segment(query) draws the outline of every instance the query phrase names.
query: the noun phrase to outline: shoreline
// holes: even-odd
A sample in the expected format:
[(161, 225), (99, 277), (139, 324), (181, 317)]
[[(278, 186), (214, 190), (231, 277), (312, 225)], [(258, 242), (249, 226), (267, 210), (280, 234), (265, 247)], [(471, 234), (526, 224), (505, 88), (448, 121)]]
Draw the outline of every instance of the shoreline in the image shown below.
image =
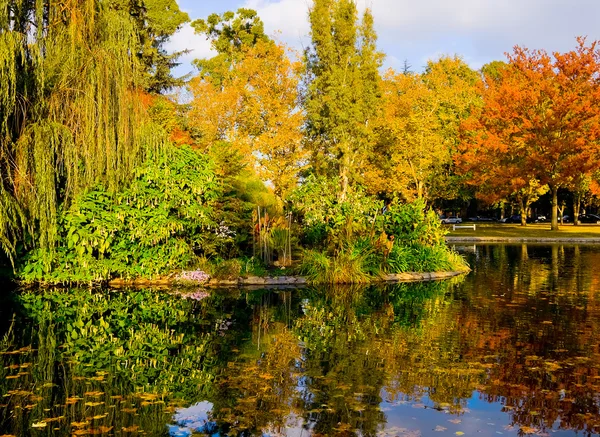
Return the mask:
[[(115, 279), (108, 282), (108, 287), (116, 289), (131, 287), (153, 287), (157, 286), (162, 287), (168, 287), (181, 285), (187, 287), (224, 288), (295, 288), (304, 287), (310, 285), (324, 285), (324, 283), (312, 282), (301, 276), (281, 276), (279, 277), (252, 277), (232, 279), (221, 279), (211, 278), (208, 282), (193, 284), (194, 283), (177, 284), (176, 281), (166, 278), (154, 280), (142, 279), (138, 279), (130, 281), (119, 279)], [(470, 273), (470, 271), (438, 272), (426, 272), (422, 273), (412, 272), (393, 274), (387, 274), (363, 284), (365, 285), (372, 284), (433, 281), (444, 280)]]
[(474, 237), (462, 236), (460, 237), (446, 236), (445, 239), (447, 243), (534, 243), (557, 244), (562, 244), (566, 243), (575, 244), (581, 244), (600, 245), (600, 238), (582, 238), (560, 237), (547, 238), (543, 237)]

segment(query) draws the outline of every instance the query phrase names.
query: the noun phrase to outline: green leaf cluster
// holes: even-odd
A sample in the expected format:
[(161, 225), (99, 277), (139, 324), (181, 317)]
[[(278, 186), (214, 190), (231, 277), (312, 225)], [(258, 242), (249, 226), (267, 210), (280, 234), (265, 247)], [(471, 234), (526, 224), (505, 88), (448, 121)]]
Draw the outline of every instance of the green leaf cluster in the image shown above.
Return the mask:
[[(194, 250), (201, 250), (204, 244), (213, 244), (216, 237), (213, 206), (220, 193), (212, 162), (206, 155), (202, 155), (187, 147), (177, 148), (173, 147), (136, 169), (133, 181), (127, 188), (112, 195), (101, 186), (77, 198), (71, 207), (60, 215), (60, 241), (55, 259), (49, 252), (39, 249), (28, 255), (19, 276), (24, 282), (39, 281), (55, 281), (85, 282), (106, 280), (114, 276), (126, 278), (159, 275), (188, 266), (195, 261)], [(51, 269), (44, 268), (46, 257), (50, 258)]]

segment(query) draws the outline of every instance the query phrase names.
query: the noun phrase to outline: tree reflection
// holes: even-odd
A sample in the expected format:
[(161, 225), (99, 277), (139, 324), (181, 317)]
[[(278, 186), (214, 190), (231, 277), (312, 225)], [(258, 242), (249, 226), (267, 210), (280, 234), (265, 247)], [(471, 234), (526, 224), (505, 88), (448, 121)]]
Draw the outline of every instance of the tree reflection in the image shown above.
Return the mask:
[(585, 246), (479, 246), (473, 260), (474, 274), (452, 281), (396, 285), (384, 287), (338, 287), (277, 292), (269, 291), (200, 293), (202, 300), (185, 300), (160, 292), (93, 293), (77, 290), (21, 295), (15, 326), (33, 326), (31, 330), (3, 343), (0, 395), (5, 395), (0, 434), (27, 435), (33, 425), (45, 421), (49, 435), (71, 435), (73, 431), (112, 430), (115, 435), (126, 435), (123, 429), (162, 434), (175, 407), (203, 401), (213, 406), (208, 418), (213, 435), (285, 435), (289, 429), (303, 429), (311, 435), (378, 435), (392, 417), (381, 405), (406, 403), (466, 416), (474, 392), (483, 401), (498, 404), (518, 432), (544, 434), (556, 427), (591, 434), (600, 432), (600, 296), (597, 292), (600, 282), (600, 252)]

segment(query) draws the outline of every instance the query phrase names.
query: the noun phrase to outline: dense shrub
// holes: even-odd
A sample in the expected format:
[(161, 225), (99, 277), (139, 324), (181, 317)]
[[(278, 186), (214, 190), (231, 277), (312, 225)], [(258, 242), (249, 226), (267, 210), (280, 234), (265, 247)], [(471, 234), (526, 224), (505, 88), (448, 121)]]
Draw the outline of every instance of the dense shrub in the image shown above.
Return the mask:
[(59, 216), (59, 244), (55, 253), (38, 249), (28, 254), (18, 274), (22, 281), (83, 282), (104, 280), (113, 276), (130, 277), (160, 275), (192, 264), (195, 258), (194, 251), (223, 243), (229, 236), (220, 232), (215, 222), (213, 205), (220, 194), (212, 163), (208, 158), (186, 147), (178, 148), (172, 147), (166, 153), (156, 157), (137, 169), (133, 180), (127, 188), (115, 194), (108, 193), (103, 187), (98, 187), (77, 198), (71, 206)]

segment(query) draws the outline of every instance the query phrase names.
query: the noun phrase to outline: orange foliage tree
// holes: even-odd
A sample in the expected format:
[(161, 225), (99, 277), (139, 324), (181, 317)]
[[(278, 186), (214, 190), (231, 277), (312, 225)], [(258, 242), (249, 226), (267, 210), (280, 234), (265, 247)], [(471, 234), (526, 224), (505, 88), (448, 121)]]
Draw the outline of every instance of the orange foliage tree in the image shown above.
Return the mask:
[(383, 99), (383, 110), (378, 127), (380, 141), (370, 161), (371, 166), (366, 178), (370, 191), (397, 193), (410, 200), (416, 198), (428, 200), (457, 198), (457, 182), (454, 173), (452, 157), (456, 152), (460, 122), (469, 115), (472, 107), (480, 103), (479, 91), (476, 85), (480, 77), (459, 57), (443, 57), (438, 60), (429, 62), (424, 74), (405, 73), (399, 74), (390, 69), (386, 74), (382, 83)]
[(597, 48), (597, 41), (587, 45), (584, 38), (578, 38), (577, 48), (564, 54), (554, 53), (552, 57), (542, 50), (531, 50), (515, 47), (513, 55), (508, 55), (509, 64), (494, 75), (486, 75), (483, 89), (484, 106), (477, 117), (464, 124), (465, 134), (462, 146), (461, 166), (475, 184), (504, 192), (509, 184), (517, 191), (526, 188), (532, 183), (548, 186), (552, 193), (552, 230), (558, 230), (558, 208), (557, 193), (559, 188), (571, 188), (581, 174), (589, 174), (600, 167), (600, 52)]
[(297, 174), (301, 170), (305, 157), (302, 147), (302, 131), (303, 115), (298, 106), (299, 63), (290, 60), (285, 47), (270, 40), (259, 40), (254, 45), (242, 47), (236, 57), (217, 65), (210, 74), (201, 74), (192, 80), (189, 86), (194, 97), (189, 114), (191, 122), (202, 134), (201, 144), (207, 146), (218, 141), (226, 141), (244, 157), (248, 165), (255, 167), (262, 178), (272, 183), (278, 196), (282, 199), (297, 184)]

